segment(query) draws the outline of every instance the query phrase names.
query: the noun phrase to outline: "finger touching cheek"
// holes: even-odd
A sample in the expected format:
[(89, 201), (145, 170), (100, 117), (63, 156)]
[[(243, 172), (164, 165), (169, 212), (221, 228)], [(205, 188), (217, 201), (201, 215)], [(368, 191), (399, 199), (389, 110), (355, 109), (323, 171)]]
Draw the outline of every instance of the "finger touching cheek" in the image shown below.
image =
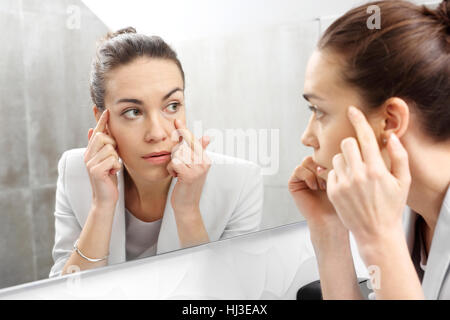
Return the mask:
[(177, 177), (177, 173), (174, 169), (172, 163), (169, 163), (169, 164), (166, 168), (170, 176), (171, 175), (173, 177)]

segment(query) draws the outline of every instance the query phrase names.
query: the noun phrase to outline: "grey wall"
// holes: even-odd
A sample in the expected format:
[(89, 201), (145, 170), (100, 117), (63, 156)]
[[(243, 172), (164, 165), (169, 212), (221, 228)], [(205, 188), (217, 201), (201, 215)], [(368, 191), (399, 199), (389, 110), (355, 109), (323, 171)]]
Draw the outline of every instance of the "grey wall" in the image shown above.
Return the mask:
[(48, 277), (49, 270), (53, 263), (51, 253), (54, 240), (54, 222), (53, 215), (57, 173), (57, 161), (64, 150), (72, 148), (85, 146), (87, 141), (87, 130), (94, 125), (88, 87), (90, 62), (94, 52), (96, 39), (107, 32), (107, 27), (78, 0), (47, 0), (43, 1), (27, 0), (0, 0), (0, 149), (3, 155), (0, 160), (0, 288)]

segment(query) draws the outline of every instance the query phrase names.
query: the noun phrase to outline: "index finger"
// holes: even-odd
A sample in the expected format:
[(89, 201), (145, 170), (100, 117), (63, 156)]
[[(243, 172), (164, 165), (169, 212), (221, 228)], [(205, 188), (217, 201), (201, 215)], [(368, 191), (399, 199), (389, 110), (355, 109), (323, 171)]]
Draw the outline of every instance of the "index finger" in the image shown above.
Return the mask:
[(320, 177), (318, 171), (318, 167), (321, 167), (316, 163), (315, 163), (312, 157), (313, 156), (308, 156), (304, 158), (301, 164), (303, 166), (309, 170), (313, 173), (315, 178), (319, 184), (320, 188), (321, 189), (325, 190), (326, 188), (326, 182), (324, 178)]
[(176, 119), (174, 123), (175, 123), (175, 127), (177, 131), (183, 138), (187, 143), (190, 148), (195, 151), (203, 149), (202, 148), (202, 147), (198, 141), (196, 140), (194, 136), (186, 127), (180, 120)]
[(106, 126), (109, 116), (109, 111), (107, 108), (101, 115), (93, 132), (92, 135), (93, 136), (98, 132), (105, 132)]
[(358, 109), (352, 106), (350, 106), (348, 110), (348, 114), (350, 121), (355, 129), (364, 162), (370, 165), (379, 165), (382, 161), (381, 155), (376, 137), (374, 132), (363, 113)]

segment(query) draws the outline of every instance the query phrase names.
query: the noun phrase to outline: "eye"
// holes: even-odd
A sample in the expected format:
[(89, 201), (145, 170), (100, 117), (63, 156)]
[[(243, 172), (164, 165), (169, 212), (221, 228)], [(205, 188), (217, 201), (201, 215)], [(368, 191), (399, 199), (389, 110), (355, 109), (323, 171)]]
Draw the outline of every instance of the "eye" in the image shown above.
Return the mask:
[(320, 110), (315, 106), (309, 105), (308, 107), (314, 114), (315, 112), (316, 119), (319, 119), (323, 117), (325, 113)]
[(176, 113), (178, 111), (180, 104), (177, 102), (175, 102), (170, 104), (166, 107), (166, 111), (167, 109), (169, 113)]
[(134, 108), (133, 109), (129, 109), (122, 113), (122, 115), (129, 115), (127, 116), (126, 117), (126, 118), (131, 119), (135, 119), (137, 115), (136, 112), (141, 112), (138, 109)]

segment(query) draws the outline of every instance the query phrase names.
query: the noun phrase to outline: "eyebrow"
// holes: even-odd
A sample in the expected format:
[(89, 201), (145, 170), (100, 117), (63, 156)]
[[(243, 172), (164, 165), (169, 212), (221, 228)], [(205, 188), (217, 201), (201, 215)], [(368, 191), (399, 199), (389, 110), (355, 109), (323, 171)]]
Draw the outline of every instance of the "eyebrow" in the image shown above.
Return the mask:
[(142, 101), (137, 99), (123, 98), (124, 99), (120, 99), (114, 104), (125, 103), (131, 103), (141, 105), (143, 104)]
[[(141, 100), (130, 98), (124, 98), (117, 100), (115, 104), (124, 103), (131, 103), (141, 105), (143, 105), (143, 103)], [(172, 90), (163, 97), (162, 100), (163, 101), (167, 99), (176, 92), (181, 91), (182, 93), (183, 89), (177, 87)]]
[(310, 102), (310, 99), (319, 100), (323, 101), (324, 99), (314, 94), (304, 94), (302, 95), (304, 99)]
[(175, 88), (172, 90), (162, 98), (162, 102), (163, 101), (167, 99), (173, 94), (178, 91), (182, 91), (180, 92), (184, 91), (182, 89), (177, 87), (178, 88)]

